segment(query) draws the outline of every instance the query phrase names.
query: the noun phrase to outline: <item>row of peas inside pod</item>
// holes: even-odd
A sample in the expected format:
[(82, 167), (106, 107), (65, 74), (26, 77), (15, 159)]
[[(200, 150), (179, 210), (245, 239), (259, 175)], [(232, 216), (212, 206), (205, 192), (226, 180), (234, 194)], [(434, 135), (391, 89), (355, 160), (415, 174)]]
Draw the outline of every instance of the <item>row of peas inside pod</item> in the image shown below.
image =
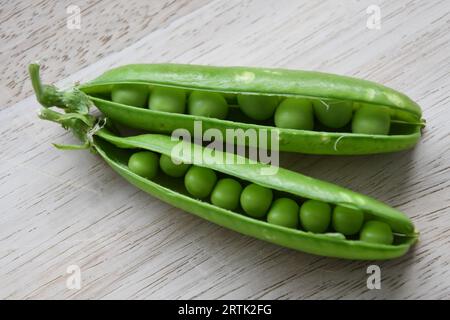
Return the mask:
[(230, 108), (240, 110), (248, 122), (255, 122), (259, 123), (263, 121), (267, 124), (281, 128), (288, 129), (351, 132), (360, 134), (383, 135), (388, 135), (391, 127), (391, 116), (388, 108), (355, 102), (336, 100), (324, 100), (305, 98), (286, 98), (270, 95), (234, 95), (205, 91), (187, 91), (179, 88), (161, 87), (151, 87), (147, 85), (129, 84), (114, 85), (111, 92), (111, 101), (118, 103), (136, 107), (148, 108), (152, 110), (165, 112), (187, 114), (197, 116), (221, 119), (234, 120), (230, 115)]
[(381, 221), (371, 220), (362, 210), (351, 207), (338, 205), (334, 206), (325, 202), (309, 199), (301, 199), (297, 197), (288, 195), (277, 197), (273, 190), (247, 181), (240, 181), (235, 178), (218, 173), (211, 169), (194, 165), (173, 162), (170, 156), (148, 151), (139, 151), (132, 154), (128, 161), (128, 167), (133, 173), (150, 180), (154, 179), (158, 175), (164, 175), (177, 180), (191, 197), (208, 202), (215, 206), (240, 214), (244, 214), (255, 219), (264, 220), (268, 223), (290, 228), (294, 228), (313, 233), (335, 233), (345, 239), (359, 240), (371, 243), (384, 244), (392, 244), (394, 240), (394, 235), (389, 225)]

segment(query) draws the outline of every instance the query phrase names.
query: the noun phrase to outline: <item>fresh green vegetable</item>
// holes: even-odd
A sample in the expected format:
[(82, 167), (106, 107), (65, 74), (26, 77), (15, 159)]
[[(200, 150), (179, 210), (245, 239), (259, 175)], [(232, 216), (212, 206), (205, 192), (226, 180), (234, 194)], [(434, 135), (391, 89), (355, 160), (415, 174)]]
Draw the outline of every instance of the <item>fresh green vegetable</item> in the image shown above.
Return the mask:
[(295, 201), (291, 199), (287, 198), (279, 198), (273, 202), (272, 206), (267, 216), (267, 221), (272, 224), (283, 226), (289, 228), (297, 228), (298, 224), (299, 216), (299, 207)]
[(159, 164), (162, 171), (169, 176), (177, 178), (180, 177), (184, 176), (186, 172), (189, 168), (191, 164), (179, 163), (174, 163), (171, 158), (171, 156), (169, 156), (162, 154), (159, 161)]
[[(184, 128), (193, 136), (198, 115), (202, 116), (202, 134), (209, 129), (216, 129), (226, 138), (226, 129), (267, 131), (268, 135), (277, 134), (280, 146), (259, 146), (270, 149), (276, 147), (280, 150), (313, 154), (352, 155), (391, 152), (412, 148), (419, 139), (424, 122), (421, 118), (421, 109), (415, 102), (401, 93), (378, 84), (354, 78), (308, 71), (236, 67), (220, 67), (189, 65), (161, 64), (128, 65), (110, 70), (91, 82), (77, 86), (71, 91), (61, 92), (53, 86), (42, 85), (39, 78), (39, 66), (33, 63), (29, 68), (37, 98), (44, 107), (59, 106), (67, 112), (87, 113), (93, 103), (108, 119), (134, 128), (164, 133), (170, 133), (177, 129)], [(118, 86), (146, 85), (151, 92), (149, 101), (150, 109), (139, 108), (139, 103), (127, 105), (108, 100), (113, 89)], [(376, 114), (373, 121), (364, 116), (365, 111), (357, 110), (368, 104), (374, 110), (389, 110), (389, 130), (377, 130), (386, 127), (384, 114), (381, 125)], [(185, 114), (185, 93), (193, 97), (188, 111), (193, 114)], [(303, 106), (309, 103), (314, 104), (315, 119), (311, 120), (308, 110)], [(296, 111), (289, 101), (294, 98), (303, 101)], [(249, 120), (237, 112), (236, 103)], [(225, 99), (230, 108), (225, 106), (219, 95)], [(246, 144), (251, 143), (246, 140), (235, 142)], [(352, 121), (353, 107), (356, 113)], [(277, 104), (283, 101), (277, 111)], [(225, 109), (229, 111), (224, 119)]]
[(131, 105), (137, 107), (145, 107), (147, 101), (148, 95), (149, 89), (148, 91), (148, 86), (144, 85), (137, 85), (135, 84), (131, 85), (127, 84), (122, 84), (112, 86), (111, 95), (111, 100), (114, 102), (126, 105)]
[(238, 95), (237, 100), (242, 112), (250, 118), (254, 120), (265, 120), (270, 118), (274, 113), (279, 101), (276, 96), (248, 95)]
[(241, 184), (237, 180), (229, 178), (224, 178), (219, 180), (216, 185), (211, 195), (211, 203), (218, 207), (230, 210), (234, 210), (238, 209), (242, 188)]
[(154, 178), (158, 172), (158, 156), (153, 152), (147, 151), (138, 152), (133, 154), (130, 158), (128, 164), (129, 169), (134, 173), (140, 176), (150, 179)]
[(210, 195), (214, 187), (217, 180), (217, 177), (214, 171), (208, 168), (201, 167), (195, 166), (191, 166), (187, 172), (184, 180), (187, 191), (193, 196), (200, 199), (205, 198)]
[(360, 240), (365, 242), (372, 243), (388, 245), (392, 244), (394, 239), (392, 231), (390, 226), (386, 223), (379, 221), (372, 220), (366, 222), (363, 227), (360, 234)]
[(305, 130), (313, 130), (314, 125), (314, 121), (313, 110), (311, 101), (304, 99), (300, 99), (288, 98), (281, 102), (277, 109), (275, 113), (274, 119), (276, 127), (283, 128)]
[[(40, 118), (59, 123), (73, 132), (84, 143), (80, 146), (57, 146), (64, 149), (91, 148), (116, 171), (132, 184), (168, 203), (217, 224), (253, 237), (294, 249), (314, 254), (351, 259), (360, 259), (373, 260), (394, 258), (405, 254), (418, 237), (410, 220), (400, 212), (372, 198), (326, 182), (314, 179), (279, 167), (272, 175), (262, 175), (260, 170), (275, 169), (267, 164), (246, 162), (241, 156), (216, 151), (214, 156), (203, 148), (187, 142), (181, 142), (192, 153), (183, 153), (173, 159), (192, 165), (183, 180), (188, 182), (185, 190), (182, 177), (176, 179), (166, 176), (163, 172), (150, 180), (133, 172), (128, 165), (130, 159), (136, 153), (136, 149), (171, 156), (180, 143), (167, 136), (155, 134), (121, 137), (102, 127), (104, 123), (87, 114), (73, 113), (60, 113), (48, 108), (42, 108)], [(330, 227), (323, 233), (319, 233), (282, 226), (259, 219), (254, 219), (252, 215), (222, 208), (208, 201), (207, 195), (213, 190), (217, 174), (224, 175), (229, 178), (250, 183), (241, 194), (241, 203), (248, 205), (258, 213), (268, 211), (278, 212), (279, 201), (272, 202), (272, 191), (284, 194), (299, 201), (306, 199), (302, 207), (304, 213), (311, 201), (318, 202), (321, 206), (313, 205), (309, 218), (318, 216), (322, 225), (327, 225), (321, 211), (330, 211), (326, 207), (342, 205), (354, 207), (364, 212), (371, 220), (362, 228), (360, 240), (346, 237)], [(385, 244), (389, 241), (385, 228), (386, 224), (395, 240), (390, 244)], [(216, 162), (215, 159), (229, 159), (225, 166), (222, 161)], [(301, 225), (318, 224), (313, 221), (305, 224), (304, 218)], [(199, 200), (197, 195), (206, 196)], [(374, 228), (373, 222), (379, 222)], [(270, 213), (269, 219), (275, 218)]]
[(331, 217), (331, 208), (329, 204), (321, 201), (313, 200), (308, 200), (303, 203), (300, 209), (300, 220), (301, 224), (305, 230), (317, 233), (323, 233), (327, 230), (330, 223)]
[(225, 99), (220, 93), (209, 92), (195, 91), (190, 94), (188, 108), (188, 113), (191, 115), (206, 117), (221, 119), (225, 119), (228, 113), (228, 105)]
[(355, 133), (367, 134), (376, 135), (386, 135), (389, 133), (390, 125), (390, 119), (389, 110), (386, 108), (375, 108), (371, 106), (363, 106), (357, 110), (353, 118), (352, 123), (352, 132)]
[(252, 183), (244, 188), (241, 195), (240, 200), (241, 205), (244, 211), (250, 216), (256, 218), (261, 218), (265, 216), (272, 202), (273, 194), (271, 190), (265, 187)]
[(336, 129), (344, 127), (352, 118), (353, 107), (351, 102), (347, 101), (329, 101), (315, 100), (313, 102), (315, 115), (322, 124), (330, 128)]
[(184, 113), (185, 109), (185, 94), (184, 90), (177, 89), (173, 88), (157, 87), (151, 92), (148, 106), (150, 110), (166, 112), (171, 113)]
[(332, 223), (334, 230), (345, 235), (352, 235), (357, 234), (360, 230), (364, 221), (364, 215), (363, 211), (357, 208), (353, 208), (348, 206), (337, 205), (333, 211), (332, 219)]

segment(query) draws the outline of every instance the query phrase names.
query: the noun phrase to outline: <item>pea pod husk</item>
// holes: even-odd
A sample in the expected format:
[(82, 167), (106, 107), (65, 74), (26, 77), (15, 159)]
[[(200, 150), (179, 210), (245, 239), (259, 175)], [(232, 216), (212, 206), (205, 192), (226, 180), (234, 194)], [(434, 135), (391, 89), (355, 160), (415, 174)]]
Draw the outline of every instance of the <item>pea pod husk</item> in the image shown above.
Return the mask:
[[(327, 182), (312, 178), (281, 168), (271, 175), (261, 175), (261, 169), (267, 169), (271, 166), (260, 163), (250, 163), (238, 155), (222, 153), (216, 149), (214, 156), (204, 148), (187, 142), (181, 142), (187, 147), (192, 149), (189, 158), (181, 154), (177, 160), (192, 163), (279, 191), (283, 191), (304, 198), (319, 200), (334, 204), (350, 205), (362, 209), (374, 219), (383, 221), (389, 224), (398, 237), (402, 239), (401, 243), (390, 245), (374, 244), (356, 240), (346, 240), (338, 234), (316, 234), (295, 229), (278, 226), (237, 213), (217, 207), (209, 203), (192, 198), (179, 189), (140, 177), (128, 169), (127, 162), (130, 152), (126, 149), (142, 149), (173, 156), (172, 151), (180, 142), (172, 140), (169, 136), (154, 134), (147, 134), (129, 137), (120, 137), (105, 129), (91, 131), (96, 122), (90, 115), (84, 120), (79, 117), (71, 119), (70, 115), (61, 115), (45, 108), (41, 114), (41, 118), (58, 122), (75, 131), (79, 137), (85, 132), (86, 140), (93, 149), (117, 172), (129, 182), (146, 192), (172, 205), (219, 225), (244, 234), (283, 246), (313, 254), (349, 259), (373, 260), (390, 259), (401, 256), (407, 252), (418, 236), (411, 221), (401, 212), (374, 199)], [(233, 159), (228, 162), (217, 162), (216, 159)], [(93, 134), (94, 138), (90, 141), (88, 137)], [(195, 159), (203, 159), (200, 163)]]
[(417, 118), (421, 117), (421, 109), (419, 105), (402, 93), (376, 83), (360, 79), (338, 75), (311, 71), (242, 67), (224, 67), (197, 65), (175, 64), (131, 64), (111, 69), (85, 85), (79, 87), (86, 91), (98, 85), (133, 82), (156, 84), (168, 86), (231, 93), (248, 93), (274, 95), (349, 100), (360, 102), (371, 103), (382, 106), (387, 106), (408, 112)]
[[(96, 142), (96, 149), (99, 153), (110, 166), (128, 181), (142, 190), (155, 196), (168, 203), (207, 220), (238, 232), (283, 246), (313, 254), (342, 258), (353, 259), (373, 260), (394, 258), (402, 255), (407, 252), (410, 246), (416, 239), (417, 235), (411, 222), (404, 214), (382, 203), (371, 198), (340, 187), (336, 185), (308, 177), (279, 167), (277, 174), (264, 176), (260, 174), (262, 168), (268, 166), (263, 164), (238, 164), (238, 158), (229, 164), (219, 164), (213, 163), (213, 159), (204, 159), (205, 163), (195, 164), (202, 166), (279, 191), (284, 191), (305, 198), (314, 199), (336, 204), (353, 205), (369, 213), (378, 220), (388, 223), (396, 234), (404, 234), (407, 239), (404, 243), (395, 245), (380, 245), (351, 240), (344, 240), (333, 234), (315, 234), (295, 229), (281, 227), (237, 213), (217, 207), (207, 202), (194, 199), (188, 196), (164, 187), (156, 183), (141, 177), (129, 171), (124, 158), (120, 161), (116, 156), (115, 149), (111, 144), (126, 148), (138, 148), (153, 151), (171, 156), (171, 150), (178, 142), (171, 140), (169, 136), (151, 134), (125, 138), (120, 138), (106, 131), (102, 131), (97, 134), (104, 140)], [(203, 157), (209, 157), (203, 151)]]
[[(265, 129), (270, 135), (273, 130), (278, 136), (279, 150), (309, 154), (356, 155), (395, 152), (413, 147), (421, 137), (421, 128), (424, 124), (420, 106), (404, 94), (376, 83), (354, 78), (310, 71), (240, 67), (222, 67), (175, 64), (136, 64), (114, 68), (88, 83), (77, 86), (75, 93), (85, 93), (101, 112), (114, 121), (134, 128), (163, 133), (169, 133), (180, 128), (186, 129), (192, 134), (199, 134), (194, 129), (194, 122), (200, 119), (202, 123), (202, 134), (209, 129), (218, 129), (226, 137), (225, 129)], [(303, 97), (325, 101), (330, 100), (347, 100), (361, 104), (369, 104), (374, 107), (389, 108), (391, 116), (404, 125), (409, 130), (389, 135), (373, 135), (338, 132), (310, 131), (278, 128), (271, 126), (215, 119), (184, 114), (167, 113), (124, 105), (112, 102), (101, 97), (106, 92), (110, 92), (114, 84), (147, 84), (151, 87), (160, 86), (182, 88), (188, 90), (200, 90), (220, 92), (227, 96), (239, 94), (274, 95), (281, 97)], [(70, 109), (86, 109), (76, 98), (76, 103), (68, 102), (58, 103), (44, 95), (47, 105), (52, 101), (53, 105), (65, 105)]]

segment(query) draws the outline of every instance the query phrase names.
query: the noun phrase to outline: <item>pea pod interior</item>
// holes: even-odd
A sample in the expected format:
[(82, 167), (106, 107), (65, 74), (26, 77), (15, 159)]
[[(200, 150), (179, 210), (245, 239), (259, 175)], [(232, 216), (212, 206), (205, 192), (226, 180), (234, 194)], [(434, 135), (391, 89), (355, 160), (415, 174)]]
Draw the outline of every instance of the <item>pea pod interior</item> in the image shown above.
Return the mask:
[[(133, 184), (145, 191), (173, 205), (213, 222), (244, 234), (284, 246), (314, 254), (351, 259), (390, 259), (403, 255), (418, 237), (410, 220), (400, 212), (376, 200), (329, 183), (317, 180), (279, 167), (275, 174), (261, 175), (261, 169), (269, 169), (270, 166), (259, 163), (250, 163), (238, 155), (222, 153), (216, 150), (213, 156), (202, 147), (183, 142), (184, 146), (192, 151), (187, 155), (176, 156), (172, 151), (180, 142), (171, 140), (169, 136), (151, 134), (128, 137), (119, 137), (102, 128), (96, 135), (94, 145), (99, 154), (105, 159), (112, 168)], [(331, 233), (316, 233), (275, 225), (239, 212), (223, 209), (204, 200), (199, 200), (191, 196), (185, 189), (181, 180), (161, 174), (151, 179), (144, 178), (132, 172), (128, 166), (129, 157), (137, 150), (146, 150), (173, 157), (186, 163), (192, 163), (196, 166), (211, 169), (220, 174), (248, 183), (252, 183), (288, 195), (306, 200), (315, 200), (334, 205), (349, 205), (364, 211), (366, 220), (383, 222), (391, 228), (395, 237), (392, 245), (372, 243), (345, 237), (341, 234)], [(225, 159), (228, 155), (228, 162), (217, 162), (217, 159)], [(200, 163), (197, 159), (202, 159)]]
[[(147, 64), (143, 65), (129, 65), (110, 70), (93, 81), (79, 86), (80, 90), (88, 94), (94, 103), (107, 117), (131, 127), (165, 133), (169, 133), (179, 128), (185, 128), (193, 134), (195, 130), (194, 121), (202, 120), (201, 133), (209, 129), (219, 129), (225, 137), (227, 129), (265, 129), (269, 134), (274, 131), (278, 134), (279, 150), (316, 154), (366, 154), (399, 151), (411, 147), (420, 139), (422, 122), (420, 106), (403, 94), (378, 84), (354, 78), (308, 71), (235, 67), (220, 67), (170, 64)], [(116, 87), (144, 87), (149, 96), (138, 99), (115, 99), (113, 93)], [(184, 97), (180, 98), (182, 106), (175, 107), (174, 97), (182, 90)], [(226, 105), (215, 95), (213, 100), (209, 92), (221, 96)], [(212, 106), (205, 106), (208, 96)], [(164, 100), (164, 95), (171, 96), (169, 100)], [(232, 141), (239, 144), (248, 142)]]

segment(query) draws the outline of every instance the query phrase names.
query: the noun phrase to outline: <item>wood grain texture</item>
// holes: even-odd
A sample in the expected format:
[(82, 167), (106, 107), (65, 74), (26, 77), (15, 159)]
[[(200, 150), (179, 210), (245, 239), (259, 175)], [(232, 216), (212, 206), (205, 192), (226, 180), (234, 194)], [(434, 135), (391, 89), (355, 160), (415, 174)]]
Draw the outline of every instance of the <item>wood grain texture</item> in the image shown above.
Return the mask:
[[(63, 78), (104, 57), (121, 50), (150, 33), (195, 10), (206, 4), (207, 0), (148, 1), (130, 0), (96, 1), (91, 0), (69, 1), (55, 1), (43, 0), (31, 6), (27, 1), (2, 1), (0, 12), (1, 30), (1, 38), (2, 43), (0, 51), (2, 78), (0, 86), (0, 109), (20, 100), (31, 94), (31, 88), (26, 70), (27, 65), (31, 62), (38, 60), (45, 66), (47, 76), (50, 82)], [(72, 5), (78, 6), (81, 12), (80, 29), (69, 29), (66, 24), (71, 15), (66, 9)]]
[[(267, 299), (350, 298), (366, 299), (385, 298), (450, 298), (450, 217), (450, 137), (448, 105), (450, 101), (450, 5), (448, 1), (376, 1), (381, 9), (381, 30), (366, 29), (368, 1), (231, 1), (159, 1), (142, 10), (138, 2), (82, 2), (82, 29), (73, 34), (65, 30), (65, 6), (48, 1), (39, 2), (33, 7), (21, 1), (1, 4), (1, 59), (9, 62), (2, 66), (0, 126), (2, 145), (0, 160), (0, 298), (64, 299), (105, 298), (150, 299), (158, 298)], [(421, 242), (409, 253), (400, 259), (378, 263), (382, 272), (382, 290), (367, 290), (366, 269), (371, 263), (323, 258), (285, 249), (226, 230), (160, 202), (126, 183), (96, 156), (85, 151), (64, 152), (53, 149), (51, 142), (72, 143), (72, 136), (53, 124), (38, 120), (35, 115), (38, 106), (33, 96), (22, 100), (30, 91), (25, 69), (29, 61), (37, 58), (46, 65), (43, 74), (46, 81), (60, 80), (59, 85), (90, 79), (112, 66), (135, 62), (167, 62), (278, 67), (325, 71), (360, 77), (379, 82), (405, 92), (422, 106), (427, 124), (423, 138), (415, 149), (395, 154), (357, 157), (329, 157), (282, 154), (282, 166), (336, 183), (375, 197), (405, 212), (421, 230)], [(77, 265), (81, 268), (82, 286), (80, 290), (69, 290), (66, 286), (68, 265)]]

